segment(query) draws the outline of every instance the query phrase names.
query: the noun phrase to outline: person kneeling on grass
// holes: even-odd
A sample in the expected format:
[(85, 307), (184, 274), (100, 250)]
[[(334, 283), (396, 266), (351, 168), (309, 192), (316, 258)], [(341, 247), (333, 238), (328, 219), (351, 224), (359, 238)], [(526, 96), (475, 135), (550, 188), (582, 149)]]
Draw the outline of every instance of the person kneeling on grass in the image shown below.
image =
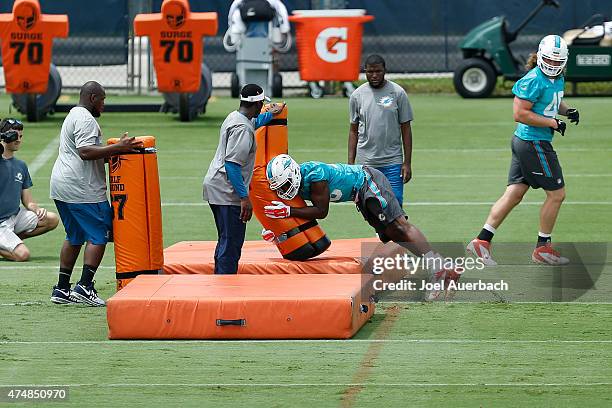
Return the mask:
[[(408, 249), (415, 255), (427, 259), (441, 257), (431, 247), (426, 238), (418, 228), (407, 221), (405, 213), (399, 203), (387, 178), (378, 170), (364, 165), (330, 164), (314, 161), (310, 161), (298, 164), (288, 155), (283, 154), (273, 158), (267, 165), (266, 174), (270, 187), (281, 199), (290, 200), (299, 194), (302, 199), (311, 201), (312, 205), (304, 207), (291, 207), (280, 201), (274, 201), (263, 209), (268, 218), (280, 218), (295, 217), (308, 220), (323, 219), (327, 217), (330, 202), (339, 202), (354, 201), (358, 210), (364, 218), (376, 231), (380, 240), (384, 243), (392, 241)], [(443, 268), (438, 270), (430, 270), (430, 282), (436, 283), (444, 281), (447, 289), (449, 281), (458, 281), (461, 275), (457, 270)], [(440, 291), (431, 291), (427, 296), (427, 300), (434, 300), (440, 296)], [(271, 234), (265, 230), (265, 234), (268, 238)], [(435, 267), (441, 263), (431, 262)], [(450, 297), (448, 290), (444, 296)]]
[(31, 188), (33, 184), (26, 163), (14, 157), (14, 153), (19, 150), (23, 135), (23, 124), (18, 119), (6, 118), (0, 122), (0, 214), (0, 256), (10, 260), (22, 262), (29, 260), (30, 252), (22, 240), (28, 238), (40, 235), (55, 229), (58, 225), (59, 219), (58, 215), (38, 206), (32, 197)]

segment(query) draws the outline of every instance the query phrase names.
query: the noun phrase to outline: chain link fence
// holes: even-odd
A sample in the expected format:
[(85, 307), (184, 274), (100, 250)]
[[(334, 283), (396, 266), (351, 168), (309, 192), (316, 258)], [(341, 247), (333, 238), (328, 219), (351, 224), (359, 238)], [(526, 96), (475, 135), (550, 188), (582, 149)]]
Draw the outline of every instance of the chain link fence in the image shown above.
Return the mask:
[[(381, 54), (386, 60), (388, 71), (392, 73), (435, 73), (452, 72), (462, 58), (458, 45), (465, 34), (476, 25), (494, 16), (503, 15), (508, 19), (510, 30), (514, 29), (541, 0), (507, 0), (503, 2), (494, 2), (487, 0), (381, 0), (377, 1), (353, 0), (284, 0), (288, 10), (324, 8), (363, 8), (376, 17), (374, 21), (365, 25), (362, 60), (371, 53)], [(41, 0), (41, 10), (47, 14), (68, 14), (70, 21), (70, 37), (54, 40), (53, 61), (58, 67), (65, 90), (75, 90), (88, 80), (97, 80), (110, 90), (136, 94), (156, 92), (154, 71), (147, 37), (133, 37), (133, 18), (138, 13), (160, 12), (161, 0), (100, 0), (96, 2), (78, 2), (70, 0)], [(541, 36), (551, 33), (560, 33), (578, 26), (593, 14), (612, 15), (612, 3), (608, 0), (561, 0), (562, 9), (544, 8), (510, 47), (514, 54), (520, 61), (526, 59), (529, 53), (535, 50)], [(230, 87), (230, 75), (235, 69), (235, 55), (224, 50), (221, 39), (227, 27), (227, 16), (231, 0), (190, 0), (191, 11), (217, 11), (219, 19), (219, 31), (217, 36), (204, 38), (204, 61), (213, 71), (213, 89), (220, 90)], [(277, 55), (285, 88), (305, 87), (306, 83), (299, 79), (297, 55), (295, 45), (288, 53)], [(6, 13), (11, 11), (13, 1), (0, 0), (0, 12)], [(0, 74), (0, 86), (4, 86), (4, 77)]]

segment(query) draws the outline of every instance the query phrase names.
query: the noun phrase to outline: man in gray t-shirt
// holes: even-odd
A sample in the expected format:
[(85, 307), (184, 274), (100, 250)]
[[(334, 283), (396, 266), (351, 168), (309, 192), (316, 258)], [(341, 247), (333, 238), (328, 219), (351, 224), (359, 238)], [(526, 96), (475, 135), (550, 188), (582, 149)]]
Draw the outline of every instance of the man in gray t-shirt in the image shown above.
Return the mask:
[(397, 84), (384, 78), (385, 74), (385, 62), (383, 58), (377, 55), (370, 55), (365, 61), (365, 70), (367, 82), (356, 89), (350, 97), (349, 106), (350, 124), (348, 150), (348, 163), (365, 165), (376, 168), (382, 172), (388, 179), (399, 202), (403, 204), (403, 184), (408, 182), (411, 178), (412, 133), (410, 123), (413, 119), (413, 113), (406, 92)]
[[(99, 117), (104, 109), (105, 92), (103, 87), (95, 81), (89, 81), (81, 87), (79, 104), (71, 110), (64, 120), (60, 135), (59, 153), (54, 165), (50, 181), (50, 196), (55, 202), (66, 233), (66, 238), (61, 249), (58, 284), (52, 289), (51, 302), (58, 304), (81, 303), (91, 306), (105, 306), (105, 302), (99, 297), (93, 283), (93, 277), (101, 261), (112, 230), (112, 210), (106, 196), (106, 175), (104, 165), (104, 160), (120, 154), (138, 152), (139, 142), (125, 133), (116, 144), (103, 146), (102, 134), (95, 118)], [(73, 269), (83, 244), (86, 244), (83, 261), (83, 269), (81, 277), (72, 290), (70, 280)]]
[(215, 252), (215, 274), (236, 274), (246, 231), (246, 224), (252, 216), (252, 207), (248, 194), (248, 188), (252, 178), (256, 151), (255, 128), (264, 125), (270, 121), (273, 115), (282, 111), (285, 105), (275, 105), (266, 113), (260, 114), (266, 99), (263, 89), (256, 84), (247, 84), (241, 89), (239, 110), (229, 113), (221, 127), (218, 147), (203, 182), (203, 199), (208, 201), (214, 217), (218, 235), (218, 241)]

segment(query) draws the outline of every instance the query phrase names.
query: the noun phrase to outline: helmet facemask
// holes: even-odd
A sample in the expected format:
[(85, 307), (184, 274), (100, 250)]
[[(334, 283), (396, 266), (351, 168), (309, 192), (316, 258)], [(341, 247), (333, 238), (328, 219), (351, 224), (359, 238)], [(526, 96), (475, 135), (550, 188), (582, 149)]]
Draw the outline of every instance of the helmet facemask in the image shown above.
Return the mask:
[(279, 155), (272, 159), (268, 164), (266, 174), (271, 190), (275, 191), (279, 198), (286, 200), (291, 200), (298, 194), (301, 182), (300, 166), (288, 155)]
[[(550, 77), (556, 77), (562, 74), (568, 59), (568, 51), (566, 43), (561, 37), (554, 35), (550, 35), (543, 38), (539, 45), (537, 56), (537, 65), (544, 74)], [(554, 64), (551, 62), (557, 62), (558, 64)]]

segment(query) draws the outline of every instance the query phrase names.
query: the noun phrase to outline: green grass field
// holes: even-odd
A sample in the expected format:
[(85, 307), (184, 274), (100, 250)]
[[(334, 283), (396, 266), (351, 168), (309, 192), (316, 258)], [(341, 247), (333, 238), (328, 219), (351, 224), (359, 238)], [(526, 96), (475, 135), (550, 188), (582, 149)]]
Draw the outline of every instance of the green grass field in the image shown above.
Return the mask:
[[(108, 341), (105, 308), (57, 307), (47, 300), (57, 277), (58, 253), (64, 236), (61, 227), (52, 233), (26, 241), (33, 254), (31, 261), (20, 265), (0, 260), (0, 385), (69, 385), (71, 406), (218, 406), (283, 407), (287, 406), (360, 407), (375, 406), (532, 407), (612, 407), (612, 270), (609, 257), (594, 287), (570, 303), (496, 302), (462, 302), (459, 294), (455, 303), (384, 303), (352, 341)], [(415, 112), (414, 131), (413, 179), (405, 188), (405, 210), (431, 241), (467, 243), (481, 228), (491, 203), (503, 192), (510, 158), (509, 143), (514, 128), (510, 99), (465, 100), (453, 95), (415, 95), (410, 97)], [(165, 246), (184, 240), (215, 240), (216, 234), (211, 212), (201, 201), (201, 183), (217, 145), (219, 124), (238, 102), (227, 98), (215, 98), (209, 102), (207, 115), (185, 124), (172, 115), (107, 113), (99, 121), (106, 139), (128, 131), (133, 135), (155, 135), (158, 142)], [(581, 109), (581, 126), (569, 126), (565, 138), (557, 136), (555, 143), (566, 177), (567, 198), (559, 217), (553, 240), (572, 242), (612, 242), (612, 152), (610, 98), (567, 98), (570, 105)], [(299, 161), (345, 162), (348, 127), (348, 100), (333, 97), (319, 100), (289, 99), (289, 152)], [(36, 200), (53, 210), (48, 195), (49, 174), (57, 153), (56, 143), (64, 114), (57, 114), (44, 121), (26, 125), (24, 142), (18, 156), (30, 164)], [(543, 191), (530, 191), (496, 235), (496, 242), (532, 243), (538, 231), (538, 204), (544, 199)], [(321, 224), (330, 238), (373, 237), (373, 232), (350, 205), (335, 205)], [(97, 275), (97, 288), (105, 299), (114, 294), (114, 260), (111, 244)], [(543, 269), (491, 268), (482, 275), (541, 274)], [(255, 219), (248, 226), (247, 239), (259, 239), (260, 226)], [(7, 116), (9, 99), (1, 97), (0, 115)], [(123, 102), (125, 98), (109, 96), (106, 104)], [(529, 252), (512, 254), (529, 260)]]

